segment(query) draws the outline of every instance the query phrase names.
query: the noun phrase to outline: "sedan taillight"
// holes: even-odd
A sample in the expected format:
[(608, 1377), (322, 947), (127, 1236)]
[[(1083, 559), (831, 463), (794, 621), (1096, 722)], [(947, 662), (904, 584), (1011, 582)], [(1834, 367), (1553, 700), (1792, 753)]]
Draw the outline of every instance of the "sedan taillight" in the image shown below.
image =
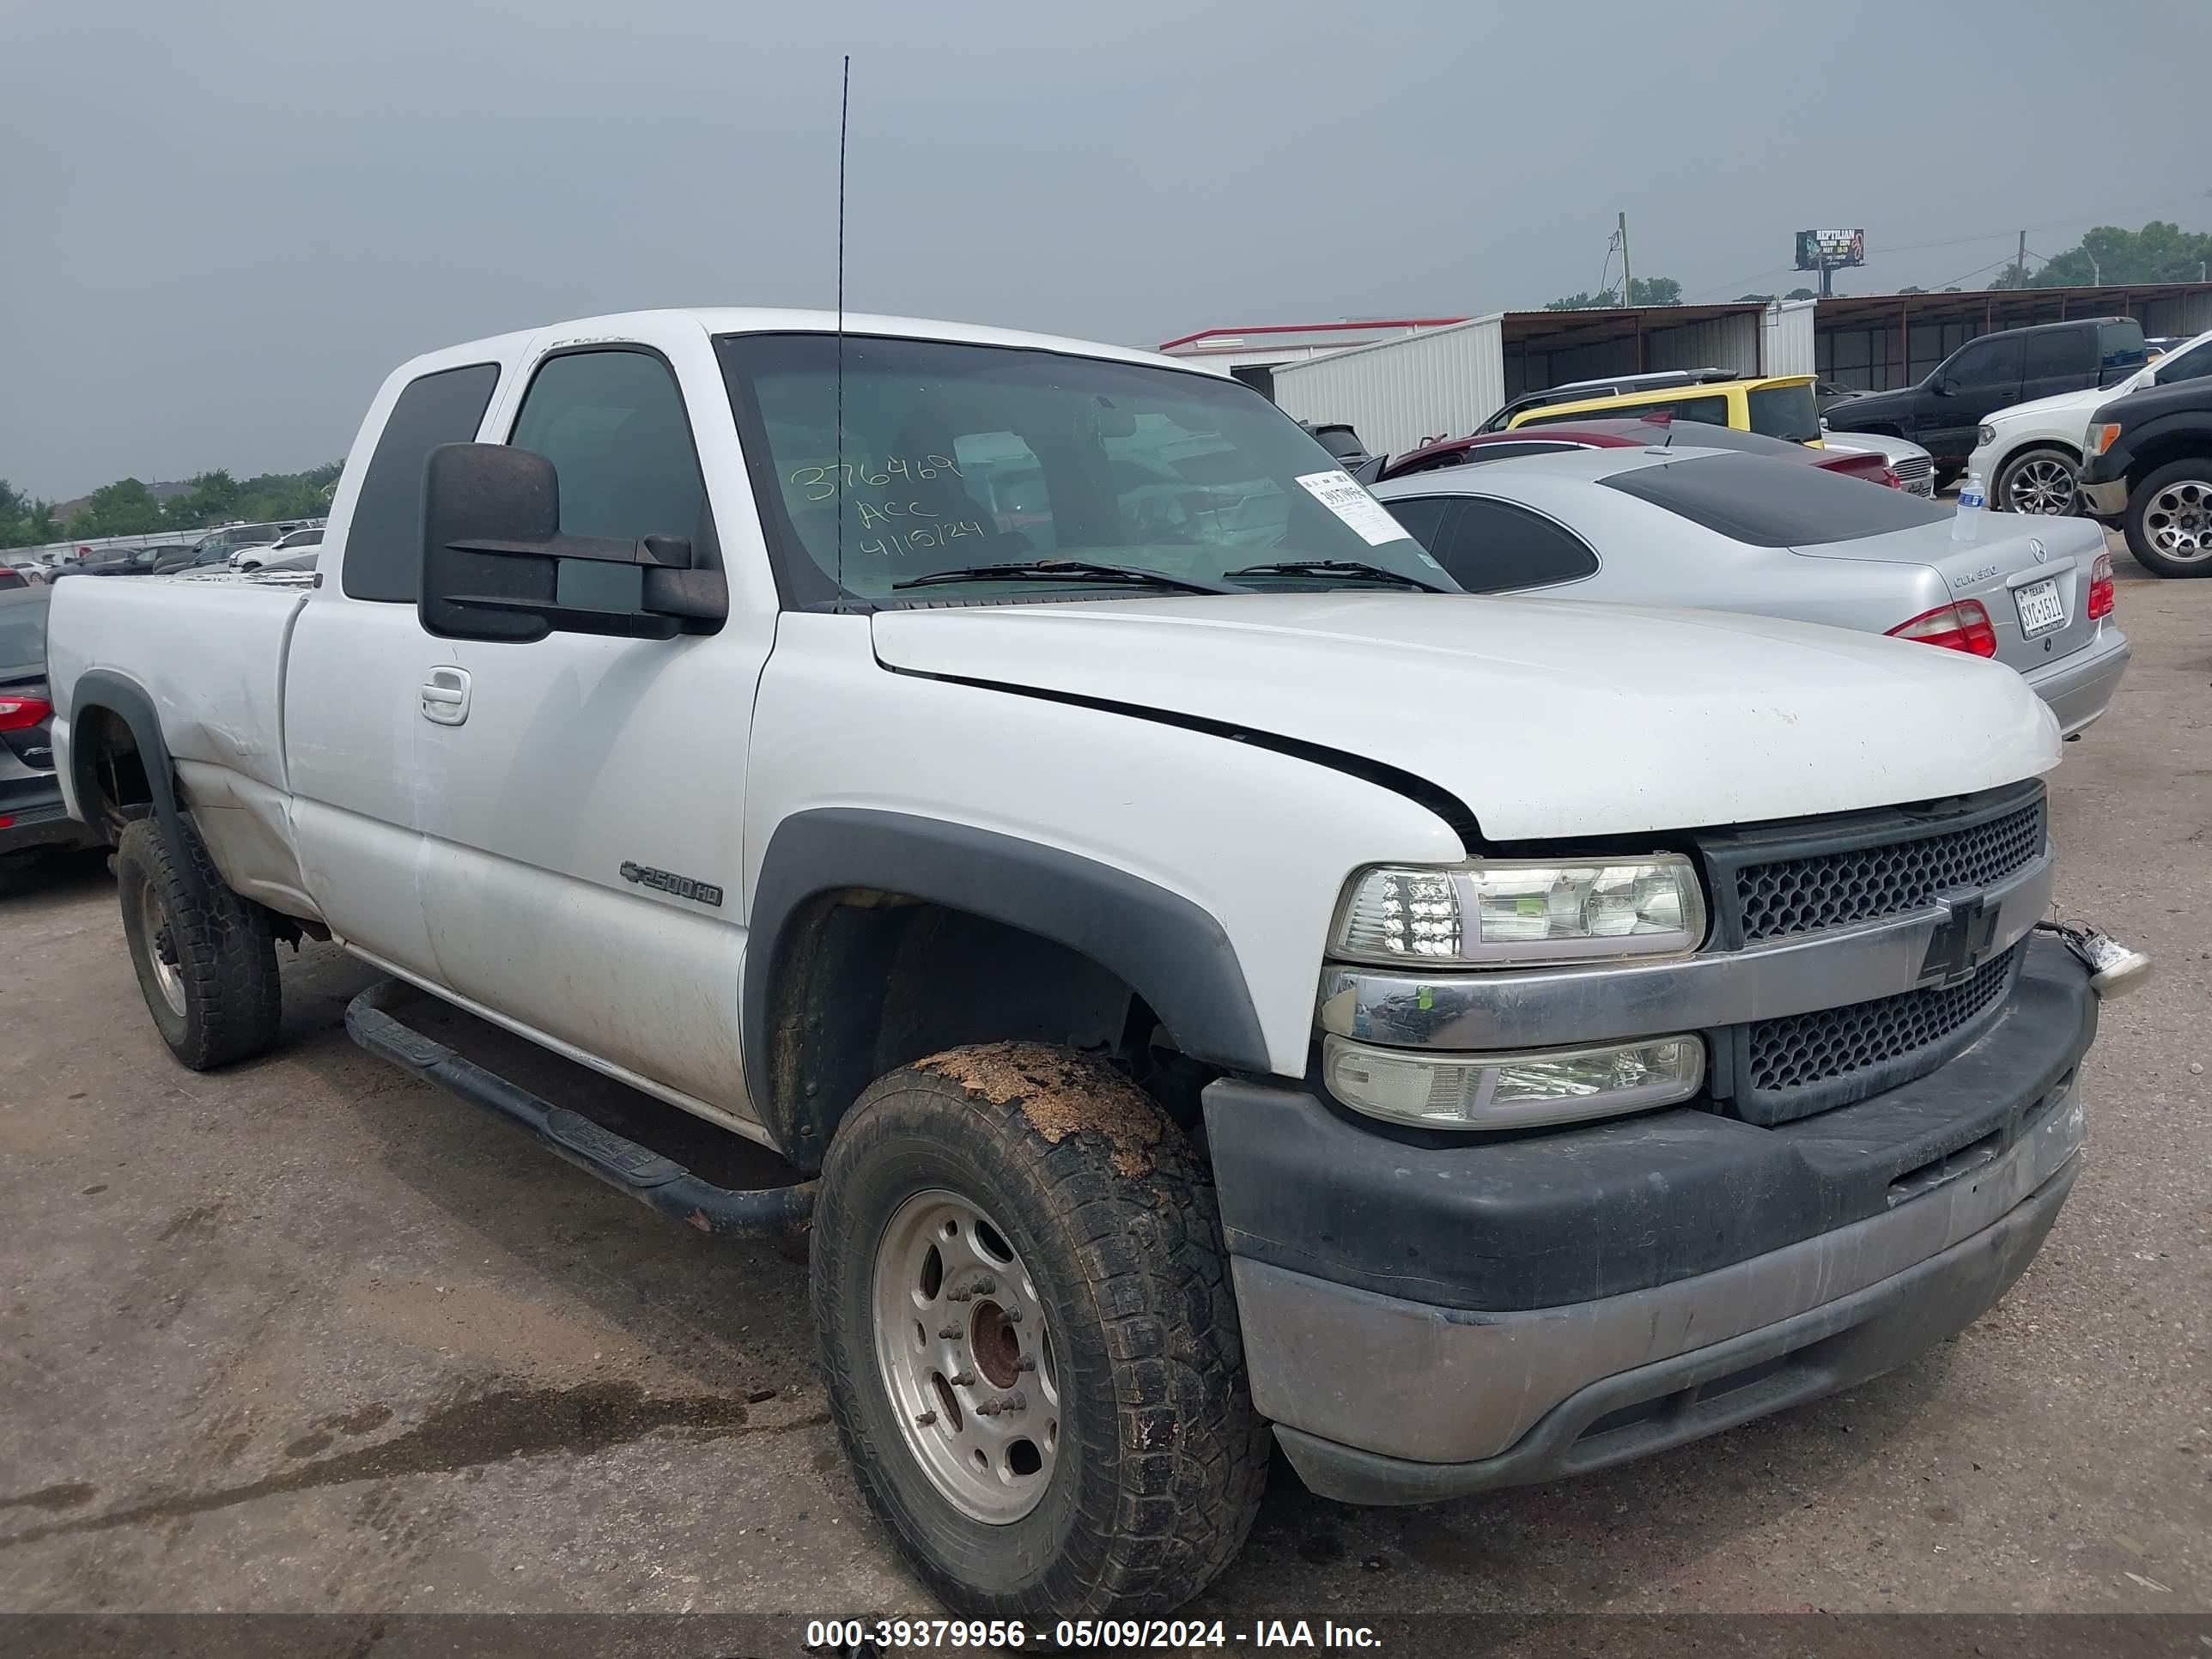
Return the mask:
[(2093, 563), (2086, 607), (2086, 616), (2093, 621), (2108, 616), (2114, 611), (2116, 600), (2112, 556), (2107, 553), (2100, 553)]
[(1960, 651), (1982, 658), (1993, 658), (1996, 652), (1996, 637), (1986, 611), (1979, 601), (1968, 599), (1929, 611), (1887, 631), (1890, 636)]
[(0, 732), (33, 729), (46, 721), (53, 713), (51, 703), (46, 699), (18, 694), (0, 693)]

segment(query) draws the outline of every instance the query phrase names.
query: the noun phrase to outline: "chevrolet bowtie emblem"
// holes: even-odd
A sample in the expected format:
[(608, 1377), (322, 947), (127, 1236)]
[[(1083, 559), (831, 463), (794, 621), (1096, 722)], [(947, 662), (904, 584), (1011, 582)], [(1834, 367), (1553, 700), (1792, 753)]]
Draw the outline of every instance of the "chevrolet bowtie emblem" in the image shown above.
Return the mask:
[(1919, 975), (1919, 984), (1946, 984), (1966, 975), (1977, 967), (1992, 946), (2000, 915), (1979, 895), (1947, 902), (1948, 915), (1931, 937)]

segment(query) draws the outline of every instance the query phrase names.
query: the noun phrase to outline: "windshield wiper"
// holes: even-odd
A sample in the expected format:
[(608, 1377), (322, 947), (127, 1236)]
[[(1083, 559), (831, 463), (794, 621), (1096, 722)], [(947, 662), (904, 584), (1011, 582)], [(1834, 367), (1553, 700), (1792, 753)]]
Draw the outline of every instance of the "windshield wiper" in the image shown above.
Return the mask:
[(892, 583), (894, 591), (958, 581), (1043, 580), (1132, 583), (1188, 592), (1227, 594), (1249, 591), (1230, 585), (1179, 576), (1144, 568), (1072, 559), (1047, 559), (1027, 562), (986, 564), (931, 573)]
[(1326, 559), (1309, 559), (1258, 564), (1224, 573), (1227, 577), (1248, 577), (1276, 574), (1340, 574), (1358, 575), (1412, 587), (1425, 592), (1442, 593), (1449, 591), (1408, 574), (1364, 562)]

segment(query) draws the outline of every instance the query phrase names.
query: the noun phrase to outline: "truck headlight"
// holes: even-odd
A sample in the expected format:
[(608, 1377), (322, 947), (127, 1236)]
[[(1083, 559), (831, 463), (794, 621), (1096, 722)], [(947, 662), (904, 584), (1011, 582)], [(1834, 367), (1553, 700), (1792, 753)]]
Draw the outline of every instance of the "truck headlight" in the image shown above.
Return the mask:
[(1492, 860), (1443, 867), (1376, 866), (1355, 875), (1340, 905), (1332, 938), (1332, 954), (1350, 960), (1394, 965), (1413, 962), (1480, 966), (1595, 961), (1692, 951), (1702, 942), (1706, 921), (1702, 894), (1692, 863), (1679, 854), (1660, 854), (1613, 861)]
[(1979, 425), (1978, 428), (1978, 441), (1980, 446), (1986, 447), (1994, 443), (1996, 435), (1994, 427), (1990, 424), (1985, 422)]
[(1330, 1036), (1323, 1044), (1323, 1078), (1329, 1092), (1347, 1106), (1372, 1116), (1419, 1127), (1463, 1129), (1506, 1129), (1560, 1124), (1655, 1108), (1689, 1099), (1703, 1086), (1705, 1050), (1700, 1039), (1686, 1034), (1602, 1047), (1481, 1054), (1449, 1054), (1381, 1048)]

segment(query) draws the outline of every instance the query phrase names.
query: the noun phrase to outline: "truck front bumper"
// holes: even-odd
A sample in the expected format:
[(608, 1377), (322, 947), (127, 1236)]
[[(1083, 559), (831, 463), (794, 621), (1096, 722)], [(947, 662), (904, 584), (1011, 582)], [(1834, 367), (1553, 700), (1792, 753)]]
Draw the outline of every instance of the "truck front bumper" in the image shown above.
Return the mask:
[(2084, 478), (2078, 485), (2087, 514), (2107, 525), (2117, 523), (2124, 514), (2128, 497), (2128, 483), (2124, 476), (2092, 483)]
[(2075, 1073), (2096, 1020), (2086, 971), (2055, 941), (2037, 940), (2004, 1013), (1975, 1044), (1934, 1073), (1867, 1101), (1769, 1129), (1686, 1109), (1504, 1141), (1386, 1134), (1305, 1091), (1224, 1079), (1206, 1091), (1206, 1117), (1255, 1401), (1307, 1484), (1323, 1496), (1364, 1504), (1419, 1503), (1593, 1470), (1700, 1437), (1879, 1375), (1970, 1323), (2025, 1271), (2072, 1186), (2085, 1123)]

